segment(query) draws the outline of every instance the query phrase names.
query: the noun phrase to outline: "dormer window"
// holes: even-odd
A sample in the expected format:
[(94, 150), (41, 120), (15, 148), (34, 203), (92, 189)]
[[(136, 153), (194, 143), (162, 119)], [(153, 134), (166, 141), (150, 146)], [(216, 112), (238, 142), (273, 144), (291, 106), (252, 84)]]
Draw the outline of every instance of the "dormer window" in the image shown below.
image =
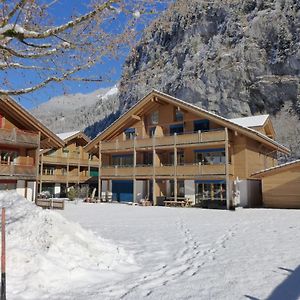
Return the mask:
[(159, 112), (157, 111), (155, 111), (151, 113), (150, 117), (150, 121), (151, 125), (157, 125), (159, 122)]
[(128, 128), (124, 131), (126, 139), (126, 140), (130, 140), (134, 139), (135, 135), (136, 135), (135, 132), (135, 128)]
[(183, 121), (184, 114), (183, 113), (180, 109), (181, 108), (176, 108), (174, 114), (174, 121), (179, 122)]

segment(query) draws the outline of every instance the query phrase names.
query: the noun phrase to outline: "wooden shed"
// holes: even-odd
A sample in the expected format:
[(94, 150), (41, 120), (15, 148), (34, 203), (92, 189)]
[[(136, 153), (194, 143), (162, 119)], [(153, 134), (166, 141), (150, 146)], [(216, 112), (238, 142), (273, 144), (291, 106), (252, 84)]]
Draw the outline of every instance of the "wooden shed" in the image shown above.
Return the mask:
[(291, 162), (284, 164), (271, 168), (252, 174), (252, 177), (255, 178), (261, 179), (262, 185), (263, 203), (265, 207), (276, 208), (300, 208), (300, 160), (296, 160)]

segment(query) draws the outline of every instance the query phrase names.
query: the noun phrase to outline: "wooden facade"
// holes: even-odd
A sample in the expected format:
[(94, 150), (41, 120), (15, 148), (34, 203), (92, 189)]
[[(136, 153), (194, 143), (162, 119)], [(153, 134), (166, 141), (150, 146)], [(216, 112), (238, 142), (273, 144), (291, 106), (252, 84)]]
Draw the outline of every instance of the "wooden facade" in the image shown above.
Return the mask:
[(58, 137), (45, 127), (29, 113), (14, 101), (7, 97), (1, 97), (0, 100), (0, 190), (5, 190), (16, 189), (22, 195), (33, 201), (36, 194), (36, 186), (38, 169), (39, 153), (41, 147), (60, 147), (63, 143)]
[(83, 133), (79, 131), (69, 133), (57, 134), (64, 142), (64, 146), (57, 149), (47, 149), (40, 152), (39, 183), (39, 193), (45, 191), (49, 191), (51, 195), (58, 197), (66, 197), (67, 191), (69, 187), (74, 186), (79, 187), (85, 185), (90, 188), (97, 183), (98, 171), (98, 156), (87, 153), (83, 148), (91, 140)]
[(261, 179), (262, 185), (262, 194), (264, 207), (277, 208), (300, 208), (300, 159), (289, 163), (272, 168), (253, 174), (251, 177)]
[[(134, 201), (138, 201), (142, 198), (151, 198), (154, 204), (158, 204), (160, 197), (170, 196), (176, 198), (184, 196), (191, 198), (194, 204), (202, 205), (217, 200), (228, 208), (232, 205), (233, 184), (236, 179), (243, 180), (248, 180), (253, 172), (266, 168), (277, 166), (277, 151), (286, 153), (290, 151), (273, 140), (274, 134), (269, 118), (260, 128), (250, 128), (242, 126), (188, 103), (157, 91), (153, 91), (134, 106), (86, 146), (86, 151), (99, 157), (98, 172), (99, 198), (104, 191), (112, 191), (122, 201), (121, 197)], [(132, 192), (127, 191), (129, 185)]]

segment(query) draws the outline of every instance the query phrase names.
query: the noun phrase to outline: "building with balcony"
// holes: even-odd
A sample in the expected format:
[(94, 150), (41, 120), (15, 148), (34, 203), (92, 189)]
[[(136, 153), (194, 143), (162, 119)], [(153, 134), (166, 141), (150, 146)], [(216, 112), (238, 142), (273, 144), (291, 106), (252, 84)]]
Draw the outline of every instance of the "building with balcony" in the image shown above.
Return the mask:
[(170, 198), (175, 200), (188, 197), (194, 205), (202, 207), (230, 207), (238, 193), (236, 182), (246, 186), (245, 192), (242, 196), (247, 206), (255, 206), (260, 200), (260, 181), (251, 180), (251, 174), (262, 169), (277, 166), (277, 152), (289, 154), (289, 150), (275, 141), (275, 133), (270, 119), (268, 115), (243, 118), (229, 120), (199, 107), (157, 91), (153, 91), (141, 100), (93, 140), (86, 145), (85, 150), (91, 155), (99, 157), (98, 170), (98, 193), (99, 197), (106, 191), (113, 192), (113, 200), (138, 202), (142, 199), (150, 199), (154, 205), (161, 205), (163, 199)]
[(41, 148), (57, 148), (63, 146), (63, 141), (53, 133), (13, 100), (11, 98), (2, 96), (0, 99), (0, 190), (6, 190), (15, 189), (23, 196), (30, 200), (35, 200), (38, 170), (39, 152)]
[(91, 140), (83, 133), (79, 131), (71, 132), (56, 134), (60, 139), (64, 141), (63, 147), (55, 149), (51, 148), (40, 150), (39, 183), (39, 193), (45, 191), (49, 191), (50, 194), (56, 197), (66, 197), (68, 188), (74, 186), (79, 187), (86, 187), (87, 189), (91, 189), (97, 186), (98, 178), (98, 169), (99, 161), (97, 156), (86, 152), (83, 147), (87, 145)]

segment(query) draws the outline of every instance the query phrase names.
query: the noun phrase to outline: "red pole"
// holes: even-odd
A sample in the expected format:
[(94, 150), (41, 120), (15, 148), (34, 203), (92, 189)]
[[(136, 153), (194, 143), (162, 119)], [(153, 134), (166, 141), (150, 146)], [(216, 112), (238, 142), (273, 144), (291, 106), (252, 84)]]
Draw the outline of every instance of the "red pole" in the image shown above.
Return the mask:
[(1, 247), (2, 245), (1, 258), (1, 300), (6, 300), (6, 261), (6, 257), (5, 248), (6, 250), (5, 243), (5, 208), (2, 208), (2, 216), (1, 220), (2, 228), (2, 242)]

